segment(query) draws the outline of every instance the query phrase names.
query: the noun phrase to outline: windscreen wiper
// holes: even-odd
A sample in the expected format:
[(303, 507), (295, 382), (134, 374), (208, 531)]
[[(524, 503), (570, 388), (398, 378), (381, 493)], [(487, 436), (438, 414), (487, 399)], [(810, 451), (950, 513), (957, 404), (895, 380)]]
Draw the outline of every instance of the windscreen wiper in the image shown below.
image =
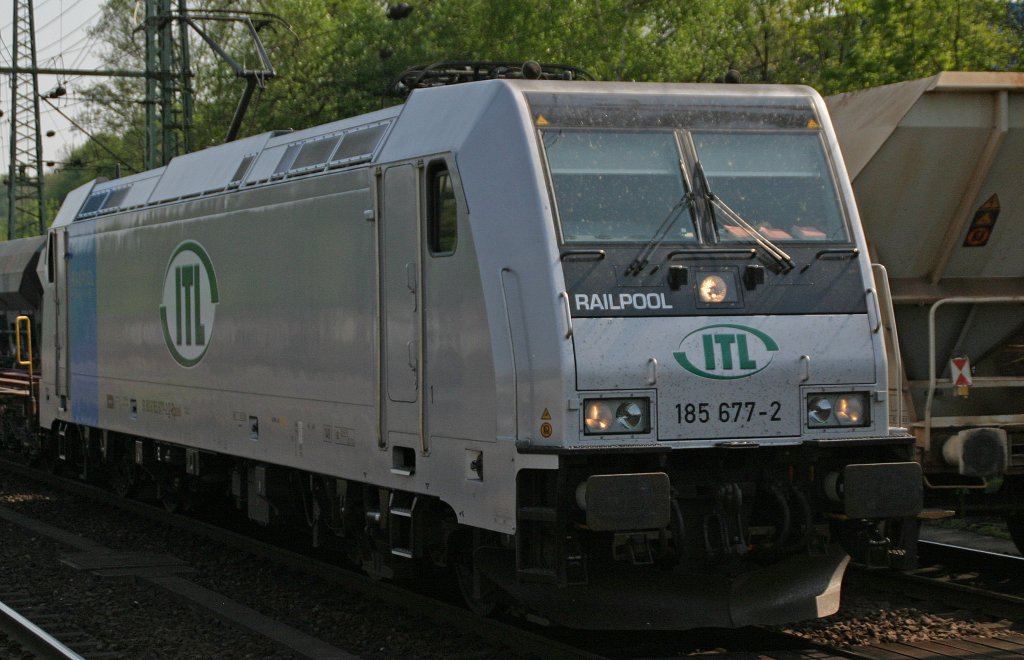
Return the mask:
[(644, 270), (649, 263), (650, 257), (657, 248), (665, 239), (683, 212), (692, 208), (694, 203), (694, 195), (688, 190), (672, 207), (649, 241), (641, 250), (625, 272), (625, 275), (638, 274)]
[(711, 208), (712, 220), (716, 220), (714, 210), (718, 209), (727, 219), (747, 233), (762, 250), (781, 268), (783, 272), (787, 272), (795, 267), (795, 263), (789, 255), (742, 218), (739, 214), (732, 209), (712, 191), (701, 163), (698, 159), (696, 167), (705, 196)]

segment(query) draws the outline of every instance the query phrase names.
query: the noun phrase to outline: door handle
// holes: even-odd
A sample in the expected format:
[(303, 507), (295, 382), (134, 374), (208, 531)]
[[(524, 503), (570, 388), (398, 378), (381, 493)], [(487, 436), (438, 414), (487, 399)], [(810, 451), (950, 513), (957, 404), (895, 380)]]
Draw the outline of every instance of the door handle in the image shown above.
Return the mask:
[(416, 340), (411, 340), (407, 343), (408, 359), (408, 364), (413, 371), (417, 371), (418, 365), (417, 344)]
[(417, 278), (415, 264), (411, 262), (407, 262), (405, 265), (405, 271), (407, 283), (407, 286), (411, 292), (416, 292), (417, 284)]
[[(881, 319), (881, 310), (877, 292), (872, 288), (868, 288), (866, 291), (866, 295), (870, 298), (875, 298), (875, 303), (874, 307), (877, 318), (877, 321), (872, 325), (871, 330), (873, 334), (878, 333), (881, 327), (882, 322)], [(868, 315), (870, 320), (872, 306), (869, 303), (868, 310)]]
[(810, 364), (811, 360), (809, 355), (801, 355), (799, 359), (802, 369), (801, 382), (805, 382), (809, 381), (810, 377)]

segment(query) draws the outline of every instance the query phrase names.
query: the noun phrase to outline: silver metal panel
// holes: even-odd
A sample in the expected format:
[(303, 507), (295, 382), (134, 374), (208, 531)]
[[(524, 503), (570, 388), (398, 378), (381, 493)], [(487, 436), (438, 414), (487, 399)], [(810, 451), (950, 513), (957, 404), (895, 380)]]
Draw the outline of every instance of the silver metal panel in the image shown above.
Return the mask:
[[(372, 206), (365, 171), (308, 183), (238, 194), (226, 210), (214, 199), (165, 208), (164, 222), (136, 232), (118, 232), (112, 222), (96, 235), (100, 363), (105, 377), (157, 382), (170, 385), (320, 400), (341, 400), (364, 405), (372, 404), (372, 390), (361, 375), (370, 372), (372, 361), (366, 346), (372, 346), (373, 302), (354, 282), (372, 283), (372, 226), (363, 219), (363, 210)], [(185, 238), (203, 246), (216, 273), (219, 291), (216, 315), (206, 330), (209, 348), (200, 362), (188, 368), (177, 365), (166, 343), (158, 314), (171, 255)], [(139, 256), (131, 260), (114, 258), (125, 253)], [(117, 286), (126, 281), (136, 282), (131, 289)], [(259, 236), (261, 240), (241, 240), (242, 235)], [(131, 213), (118, 219), (131, 225)]]
[[(484, 306), (474, 311), (475, 318), (486, 321), (495, 378), (493, 386), (495, 409), (487, 413), (475, 412), (479, 426), (494, 424), (494, 436), (506, 442), (562, 444), (566, 435), (577, 435), (577, 412), (568, 410), (565, 403), (575, 393), (572, 346), (565, 336), (566, 317), (558, 294), (564, 287), (546, 187), (528, 108), (519, 91), (526, 83), (488, 81), (438, 90), (417, 90), (410, 96), (377, 158), (381, 161), (403, 160), (430, 154), (453, 153), (465, 197), (473, 245), (477, 258)], [(511, 490), (490, 496), (510, 513)], [(549, 437), (541, 437), (544, 413), (551, 417)], [(514, 294), (506, 292), (503, 282), (515, 282)], [(439, 295), (454, 295), (449, 289)]]
[[(54, 374), (53, 378), (55, 399), (61, 410), (66, 411), (66, 400), (69, 394), (69, 374), (68, 325), (69, 311), (68, 288), (68, 271), (69, 261), (67, 257), (69, 250), (68, 233), (70, 228), (64, 227), (57, 230), (51, 245), (56, 251), (53, 259), (54, 269), (54, 288), (53, 305), (48, 305), (54, 309), (54, 322), (52, 340), (55, 347), (55, 356), (53, 362)], [(44, 308), (49, 307), (44, 302)]]
[(65, 226), (73, 222), (79, 211), (93, 191), (93, 187), (102, 183), (98, 180), (93, 180), (70, 192), (65, 198), (50, 229)]
[[(395, 402), (417, 402), (419, 391), (421, 331), (419, 296), (420, 292), (420, 251), (417, 185), (417, 171), (413, 164), (387, 168), (384, 174), (384, 201), (381, 219), (381, 250), (383, 307), (387, 321), (384, 327), (384, 377), (388, 399)], [(417, 424), (411, 428), (393, 426), (389, 417), (388, 429), (418, 432)]]
[[(656, 415), (656, 438), (662, 440), (721, 440), (737, 438), (784, 438), (805, 435), (802, 395), (814, 391), (833, 391), (838, 387), (873, 393), (876, 388), (876, 362), (868, 318), (862, 314), (849, 316), (677, 317), (574, 319), (574, 331), (579, 389), (583, 391), (622, 390), (649, 394), (655, 389), (650, 382), (649, 359), (657, 360)], [(727, 335), (728, 343), (710, 343), (714, 365), (708, 368), (702, 335)], [(884, 405), (875, 414), (881, 425), (860, 430), (856, 433), (885, 433)], [(738, 343), (742, 334), (744, 339), (742, 351)], [(775, 343), (758, 338), (757, 332)]]
[(144, 173), (132, 183), (131, 189), (120, 205), (125, 208), (130, 208), (148, 203), (157, 184), (160, 180), (162, 169)]
[(250, 168), (248, 173), (243, 181), (243, 185), (247, 185), (261, 182), (269, 180), (274, 174), (281, 159), (288, 147), (286, 144), (266, 148), (261, 152), (255, 162)]
[[(484, 311), (485, 299), (474, 238), (475, 231), (466, 212), (461, 183), (449, 160), (449, 169), (455, 183), (457, 203), (457, 247), (452, 255), (434, 256), (428, 253), (423, 256), (423, 281), (424, 363), (425, 419), (432, 455), (445, 443), (456, 443), (457, 448), (466, 444), (458, 438), (473, 440), (474, 451), (483, 451), (485, 465), (497, 458), (494, 445), (496, 439), (494, 412), (496, 408), (495, 377), (492, 341)], [(484, 479), (490, 489), (495, 489), (504, 477), (499, 470), (486, 470)]]
[[(456, 107), (476, 106), (478, 114), (456, 145), (455, 156), (467, 202), (474, 246), (479, 260), (485, 315), (491, 333), (495, 374), (496, 428), (497, 438), (527, 444), (562, 445), (578, 435), (578, 414), (565, 403), (575, 397), (575, 361), (570, 340), (566, 336), (567, 320), (560, 293), (565, 288), (540, 156), (534, 139), (535, 129), (519, 87), (503, 81), (480, 86), (489, 93), (473, 99), (468, 89), (457, 101)], [(443, 117), (416, 102), (406, 108), (387, 145), (400, 145), (395, 136), (408, 119), (424, 122), (442, 132)], [(544, 436), (545, 423), (550, 424), (550, 436)], [(518, 468), (525, 467), (522, 457), (515, 462)], [(424, 135), (423, 140), (432, 140), (434, 136)]]
[[(98, 346), (98, 384), (93, 404), (106, 428), (283, 463), (293, 463), (307, 456), (322, 467), (331, 463), (330, 455), (374, 436), (373, 389), (364, 377), (374, 367), (373, 304), (353, 282), (372, 282), (373, 233), (362, 212), (370, 203), (365, 172), (320, 182), (239, 194), (225, 211), (214, 199), (178, 205), (147, 217), (164, 221), (135, 232), (116, 231), (118, 223), (132, 224), (140, 218), (127, 213), (96, 234)], [(202, 244), (216, 272), (220, 293), (215, 317), (204, 317), (209, 348), (201, 361), (189, 368), (176, 362), (164, 338), (159, 311), (171, 256), (184, 238)], [(261, 434), (254, 440), (248, 430), (249, 416), (259, 419)], [(241, 242), (238, 236), (251, 231), (267, 240)]]
[[(502, 267), (515, 268), (525, 278), (523, 316), (539, 359), (546, 360), (537, 390), (544, 398), (523, 405), (535, 435), (542, 413), (549, 407), (559, 436), (565, 431), (567, 393), (573, 391), (571, 343), (548, 330), (565, 319), (553, 290), (562, 284), (550, 264), (558, 262), (539, 162), (519, 96), (495, 86), (459, 131), (476, 132), (471, 149), (449, 154), (451, 164), (473, 171), (474, 201), (460, 199), (460, 245), (455, 255), (424, 269), (433, 311), (422, 323), (439, 330), (427, 346), (438, 386), (411, 406), (430, 406), (430, 454), (418, 458), (414, 475), (394, 475), (390, 453), (378, 450), (379, 392), (372, 376), (379, 365), (377, 231), (388, 215), (375, 208), (369, 168), (242, 187), (238, 190), (79, 222), (95, 229), (98, 337), (93, 407), (103, 428), (443, 497), (469, 525), (514, 532), (515, 469), (486, 468), (482, 477), (467, 478), (466, 455), (481, 456), (485, 465), (555, 468), (557, 456), (516, 454), (513, 401), (498, 396), (515, 377), (508, 355), (508, 323), (498, 284)], [(219, 295), (204, 357), (189, 367), (177, 363), (166, 346), (159, 311), (173, 252), (184, 240), (201, 243), (216, 273)], [(269, 139), (262, 153), (272, 171), (289, 143), (408, 112), (406, 107)], [(460, 101), (441, 94), (409, 121), (451, 115)], [(49, 377), (46, 419), (74, 417), (56, 410), (53, 376)], [(499, 180), (527, 181), (526, 191), (495, 185)], [(220, 167), (213, 159), (196, 163), (199, 168)], [(258, 420), (259, 434), (251, 434), (250, 419)], [(491, 108), (494, 93), (503, 97)], [(545, 301), (538, 315), (535, 301)]]
[(159, 184), (154, 188), (150, 201), (161, 201), (177, 199), (212, 191), (226, 189), (244, 155), (260, 151), (272, 135), (268, 133), (250, 137), (174, 158), (165, 168)]

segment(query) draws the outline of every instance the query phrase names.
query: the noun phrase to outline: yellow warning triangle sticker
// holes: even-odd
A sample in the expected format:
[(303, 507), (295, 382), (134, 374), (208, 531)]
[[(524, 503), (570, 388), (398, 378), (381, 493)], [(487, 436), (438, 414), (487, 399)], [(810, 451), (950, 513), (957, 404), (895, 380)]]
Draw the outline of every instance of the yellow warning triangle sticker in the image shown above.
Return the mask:
[(820, 128), (820, 125), (815, 119), (811, 118), (807, 123), (806, 127), (810, 129), (816, 129)]
[(538, 115), (536, 121), (536, 125), (541, 126), (545, 126), (549, 125), (549, 121), (542, 115)]
[(542, 420), (551, 420), (551, 416), (549, 410), (545, 408), (541, 417)]

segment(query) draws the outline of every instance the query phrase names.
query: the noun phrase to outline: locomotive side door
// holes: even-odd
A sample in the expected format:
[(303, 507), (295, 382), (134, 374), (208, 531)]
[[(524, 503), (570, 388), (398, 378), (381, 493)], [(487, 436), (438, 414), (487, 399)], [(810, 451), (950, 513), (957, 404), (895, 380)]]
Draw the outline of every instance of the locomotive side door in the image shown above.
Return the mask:
[(60, 410), (66, 410), (69, 396), (68, 341), (68, 262), (68, 237), (67, 230), (62, 228), (51, 233), (50, 240), (51, 254), (47, 256), (52, 260), (54, 283), (54, 311), (55, 315), (54, 350), (54, 382)]
[(401, 447), (426, 449), (422, 433), (422, 290), (419, 208), (418, 169), (412, 163), (389, 167), (384, 171), (379, 228), (381, 336), (381, 445), (396, 444)]

